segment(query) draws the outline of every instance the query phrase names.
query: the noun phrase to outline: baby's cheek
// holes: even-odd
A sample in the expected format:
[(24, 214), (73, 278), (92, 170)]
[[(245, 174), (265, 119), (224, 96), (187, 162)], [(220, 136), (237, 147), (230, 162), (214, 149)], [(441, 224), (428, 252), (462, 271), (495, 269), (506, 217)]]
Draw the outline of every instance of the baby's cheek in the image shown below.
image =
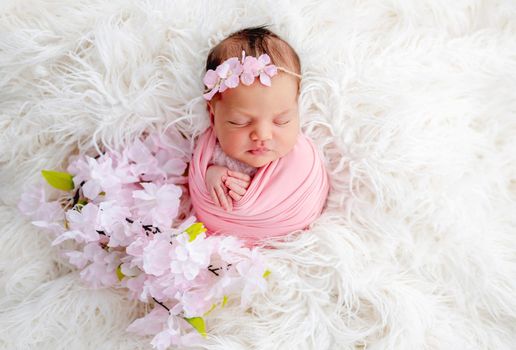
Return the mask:
[(232, 135), (231, 140), (232, 144), (236, 145), (238, 147), (247, 146), (250, 139), (250, 137), (248, 133), (244, 131), (240, 131), (233, 134)]
[(221, 142), (221, 146), (224, 152), (229, 155), (232, 156), (239, 151), (243, 150), (242, 149), (245, 145), (240, 136), (232, 134), (234, 135), (227, 135), (227, 137)]
[(289, 135), (288, 133), (287, 149), (288, 147), (287, 153), (294, 147), (297, 142), (297, 140), (299, 136), (299, 131), (297, 130), (290, 130)]

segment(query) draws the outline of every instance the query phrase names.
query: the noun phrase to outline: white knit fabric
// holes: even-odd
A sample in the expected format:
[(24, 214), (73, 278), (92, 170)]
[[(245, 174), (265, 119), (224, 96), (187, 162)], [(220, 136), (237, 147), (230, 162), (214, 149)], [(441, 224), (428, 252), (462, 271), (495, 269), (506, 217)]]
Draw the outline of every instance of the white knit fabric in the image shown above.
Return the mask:
[(216, 144), (212, 158), (211, 163), (217, 165), (226, 167), (231, 170), (243, 173), (248, 175), (252, 178), (258, 169), (249, 165), (239, 161), (227, 155), (222, 149), (218, 141)]
[(516, 9), (514, 0), (404, 1), (229, 0), (225, 1), (61, 0), (45, 1), (5, 0), (0, 9), (0, 349), (16, 350), (149, 349), (149, 339), (124, 332), (129, 323), (144, 311), (142, 306), (127, 300), (124, 290), (87, 290), (45, 234), (30, 224), (15, 208), (23, 188), (40, 177), (40, 169), (62, 169), (69, 154), (94, 151), (97, 144), (118, 148), (144, 131), (176, 127), (188, 138), (189, 144), (210, 125), (201, 83), (208, 50), (230, 33), (247, 26), (266, 24), (291, 43), (301, 57), (303, 78), (300, 99), (303, 132), (312, 138), (324, 155), (332, 184), (327, 208), (311, 229), (265, 252), (271, 273), (266, 294), (255, 297), (251, 308), (242, 311), (232, 299), (224, 309), (215, 309), (207, 318), (207, 349), (318, 349), (418, 350), (423, 349), (514, 349), (516, 338)]

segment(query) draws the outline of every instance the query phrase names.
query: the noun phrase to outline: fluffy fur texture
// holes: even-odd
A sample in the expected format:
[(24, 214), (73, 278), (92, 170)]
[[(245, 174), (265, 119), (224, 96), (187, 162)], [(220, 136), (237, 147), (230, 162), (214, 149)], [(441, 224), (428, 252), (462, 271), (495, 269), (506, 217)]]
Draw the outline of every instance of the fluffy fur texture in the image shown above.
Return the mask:
[(126, 326), (143, 311), (142, 306), (126, 300), (123, 291), (86, 289), (46, 238), (14, 208), (25, 185), (38, 179), (40, 169), (59, 169), (72, 152), (95, 152), (95, 146), (120, 147), (146, 130), (178, 128), (192, 141), (210, 124), (202, 94), (203, 67), (208, 49), (230, 33), (245, 26), (269, 24), (299, 52), (303, 66), (301, 106), (304, 131), (313, 138), (325, 154), (332, 183), (327, 209), (310, 232), (298, 235), (266, 252), (271, 272), (268, 292), (255, 300), (253, 309), (240, 311), (232, 304), (220, 311), (214, 311), (208, 321), (209, 349), (511, 349), (516, 341), (516, 9), (513, 1), (287, 1), (139, 1), (131, 0), (51, 1), (5, 0), (0, 8), (0, 222), (0, 349), (149, 349), (149, 340), (125, 333)]

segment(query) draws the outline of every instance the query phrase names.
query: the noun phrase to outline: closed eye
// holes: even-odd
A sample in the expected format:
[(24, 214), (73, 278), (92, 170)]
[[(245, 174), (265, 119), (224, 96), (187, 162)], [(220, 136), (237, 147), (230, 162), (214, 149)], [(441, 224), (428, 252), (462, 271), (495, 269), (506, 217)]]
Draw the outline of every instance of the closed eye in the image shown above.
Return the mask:
[(249, 124), (245, 122), (240, 122), (228, 121), (229, 124), (236, 126), (245, 126)]
[(278, 125), (285, 125), (289, 123), (290, 121), (291, 120), (288, 120), (284, 121), (275, 121), (275, 124)]

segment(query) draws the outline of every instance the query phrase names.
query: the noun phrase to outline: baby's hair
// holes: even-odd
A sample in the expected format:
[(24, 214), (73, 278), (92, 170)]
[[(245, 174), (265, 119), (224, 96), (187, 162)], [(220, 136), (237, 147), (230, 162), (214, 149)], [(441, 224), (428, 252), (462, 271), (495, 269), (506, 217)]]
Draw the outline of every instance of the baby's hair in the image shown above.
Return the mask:
[(257, 57), (262, 54), (267, 54), (270, 56), (272, 63), (279, 67), (286, 68), (298, 74), (301, 74), (301, 66), (299, 57), (293, 48), (284, 40), (264, 26), (259, 26), (255, 27), (251, 27), (240, 30), (231, 34), (210, 50), (206, 63), (206, 72), (210, 69), (215, 70), (217, 66), (230, 57), (241, 57), (243, 49), (247, 56), (253, 56)]

